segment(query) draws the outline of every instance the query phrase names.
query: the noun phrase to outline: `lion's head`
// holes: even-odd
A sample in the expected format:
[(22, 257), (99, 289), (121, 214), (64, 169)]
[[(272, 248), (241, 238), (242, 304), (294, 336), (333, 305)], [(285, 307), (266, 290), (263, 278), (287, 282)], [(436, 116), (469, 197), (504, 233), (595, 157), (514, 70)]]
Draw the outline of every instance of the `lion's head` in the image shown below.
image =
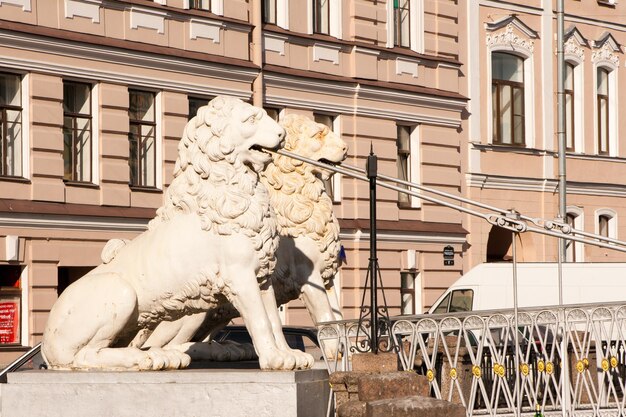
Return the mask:
[(275, 231), (275, 221), (270, 219), (269, 200), (266, 189), (258, 182), (258, 174), (271, 159), (271, 155), (262, 151), (262, 148), (275, 148), (281, 145), (286, 132), (262, 110), (235, 98), (218, 96), (207, 105), (200, 108), (196, 116), (187, 123), (178, 147), (179, 154), (175, 167), (172, 182), (165, 195), (165, 203), (157, 212), (157, 216), (150, 224), (150, 228), (179, 214), (194, 213), (200, 217), (203, 229), (226, 235), (241, 231), (259, 241), (257, 247), (262, 247)]
[(261, 109), (235, 98), (224, 96), (218, 96), (207, 105), (200, 108), (195, 117), (190, 120), (185, 128), (184, 134), (179, 145), (179, 158), (174, 174), (175, 178), (180, 170), (185, 170), (189, 164), (194, 165), (195, 170), (204, 170), (203, 161), (193, 160), (198, 150), (213, 162), (223, 159), (235, 165), (242, 163), (259, 173), (271, 159), (271, 155), (263, 151), (263, 148), (275, 149), (281, 145), (285, 134), (284, 130)]
[[(262, 181), (268, 188), (274, 209), (276, 211), (281, 235), (298, 236), (308, 236), (316, 240), (324, 239), (330, 229), (335, 227), (332, 212), (332, 201), (325, 191), (325, 187), (322, 178), (328, 178), (331, 172), (283, 155), (275, 155), (272, 162), (267, 166), (261, 177)], [(321, 162), (340, 163), (346, 158), (347, 145), (340, 137), (331, 131), (327, 127), (301, 115), (288, 115), (281, 123), (287, 132), (284, 149), (293, 153)]]
[[(287, 133), (284, 149), (288, 151), (316, 161), (327, 163), (332, 165), (343, 162), (347, 155), (347, 144), (336, 134), (330, 130), (327, 126), (315, 122), (309, 118), (304, 116), (292, 114), (285, 117), (281, 124), (286, 129)], [(314, 166), (311, 168), (313, 173), (321, 176), (322, 179), (326, 180), (332, 175), (332, 171)]]

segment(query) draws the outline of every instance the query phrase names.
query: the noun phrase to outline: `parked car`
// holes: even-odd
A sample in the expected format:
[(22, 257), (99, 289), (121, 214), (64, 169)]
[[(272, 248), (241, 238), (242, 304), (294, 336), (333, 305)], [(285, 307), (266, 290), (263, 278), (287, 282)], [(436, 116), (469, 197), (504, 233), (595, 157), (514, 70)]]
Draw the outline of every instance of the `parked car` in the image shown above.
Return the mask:
[[(323, 359), (322, 352), (317, 337), (317, 329), (312, 327), (305, 327), (283, 326), (283, 333), (288, 344), (293, 349), (297, 349), (310, 354), (317, 360)], [(233, 341), (239, 343), (252, 343), (251, 338), (245, 326), (227, 326), (217, 334), (214, 340), (219, 342), (228, 341)]]

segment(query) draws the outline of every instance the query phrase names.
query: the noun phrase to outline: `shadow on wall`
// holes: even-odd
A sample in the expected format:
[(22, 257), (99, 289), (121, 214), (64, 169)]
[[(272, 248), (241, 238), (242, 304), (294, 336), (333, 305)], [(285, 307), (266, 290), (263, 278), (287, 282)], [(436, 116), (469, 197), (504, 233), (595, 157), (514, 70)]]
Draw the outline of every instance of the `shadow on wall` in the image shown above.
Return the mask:
[[(513, 261), (512, 244), (512, 231), (493, 225), (489, 233), (487, 248), (487, 254), (486, 261), (490, 262)], [(535, 262), (539, 261), (534, 240), (534, 235), (527, 233), (525, 234), (517, 234), (516, 240), (517, 262)]]

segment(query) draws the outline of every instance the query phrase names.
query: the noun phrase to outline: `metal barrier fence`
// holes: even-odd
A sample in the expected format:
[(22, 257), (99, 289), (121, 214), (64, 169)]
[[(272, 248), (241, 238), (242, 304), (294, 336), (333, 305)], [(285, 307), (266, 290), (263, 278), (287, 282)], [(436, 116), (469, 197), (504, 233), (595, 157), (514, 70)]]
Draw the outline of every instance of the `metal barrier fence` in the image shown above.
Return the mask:
[[(430, 385), (432, 396), (464, 405), (468, 416), (534, 415), (538, 412), (543, 415), (598, 416), (626, 416), (626, 304), (593, 304), (519, 309), (516, 326), (513, 310), (435, 315), (403, 316), (394, 318), (390, 334), (382, 337), (394, 337), (399, 346), (398, 355), (404, 369), (425, 375)], [(321, 323), (318, 336), (330, 372), (351, 370), (351, 356), (357, 343), (357, 320)], [(339, 355), (327, 355), (337, 350)]]

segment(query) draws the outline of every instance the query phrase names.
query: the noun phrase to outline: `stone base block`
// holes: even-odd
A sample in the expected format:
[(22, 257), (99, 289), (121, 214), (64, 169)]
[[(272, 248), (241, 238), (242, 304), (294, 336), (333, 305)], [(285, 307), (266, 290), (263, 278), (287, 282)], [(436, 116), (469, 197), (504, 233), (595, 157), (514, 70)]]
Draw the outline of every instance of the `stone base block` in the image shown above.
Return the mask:
[(401, 371), (403, 372), (393, 372), (377, 374), (370, 374), (362, 376), (358, 381), (358, 397), (360, 401), (372, 401), (402, 397), (417, 396), (427, 397), (429, 395), (430, 387), (426, 376), (416, 374), (412, 372)]
[(162, 417), (238, 417), (257, 416), (280, 417), (324, 417), (328, 406), (329, 390), (328, 375), (326, 371), (317, 369), (305, 371), (278, 371), (206, 369), (190, 369), (181, 371), (141, 372), (97, 372), (27, 371), (8, 374), (8, 383), (1, 388), (2, 417), (100, 417), (135, 417), (139, 416)]
[(366, 403), (366, 408), (365, 417), (443, 417), (466, 417), (466, 411), (463, 406), (434, 398), (417, 396), (407, 397), (374, 401)]
[(395, 372), (401, 369), (398, 358), (398, 355), (394, 352), (381, 352), (377, 354), (371, 353), (364, 353), (354, 354), (352, 358), (352, 371), (357, 372)]

